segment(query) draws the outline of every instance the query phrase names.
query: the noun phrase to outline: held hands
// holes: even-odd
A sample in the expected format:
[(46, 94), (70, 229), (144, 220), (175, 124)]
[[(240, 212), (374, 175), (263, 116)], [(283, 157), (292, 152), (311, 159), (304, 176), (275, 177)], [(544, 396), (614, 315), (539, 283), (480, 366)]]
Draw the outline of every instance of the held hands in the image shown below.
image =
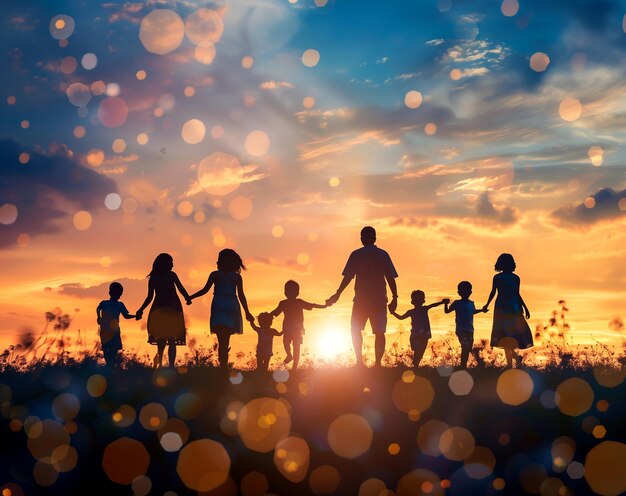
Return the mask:
[(193, 304), (192, 303), (192, 299), (190, 298), (189, 298), (186, 300), (186, 304), (189, 305)]
[(390, 303), (388, 306), (389, 311), (393, 314), (396, 311), (397, 307), (397, 295), (393, 295)]
[(482, 308), (482, 312), (487, 313), (488, 311), (488, 305), (484, 305)]
[(334, 305), (338, 300), (339, 299), (339, 295), (336, 293), (327, 299), (325, 303), (327, 308), (328, 307)]
[(450, 299), (449, 298), (445, 298), (441, 300), (442, 303), (447, 305), (448, 304), (450, 303)]
[(247, 319), (250, 323), (254, 323), (255, 318), (254, 317), (250, 312), (247, 312), (246, 315), (246, 321)]
[(135, 319), (137, 320), (141, 320), (143, 315), (143, 310), (139, 310), (136, 312)]

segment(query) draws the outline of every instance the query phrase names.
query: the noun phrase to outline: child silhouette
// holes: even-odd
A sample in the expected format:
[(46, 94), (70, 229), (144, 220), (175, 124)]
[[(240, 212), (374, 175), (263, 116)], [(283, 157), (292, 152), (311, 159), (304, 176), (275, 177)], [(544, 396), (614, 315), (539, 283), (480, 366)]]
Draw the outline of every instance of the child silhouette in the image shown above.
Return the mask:
[(400, 315), (394, 310), (392, 310), (392, 305), (389, 305), (389, 309), (392, 315), (398, 319), (403, 320), (411, 316), (411, 325), (410, 344), (414, 353), (413, 362), (413, 367), (417, 368), (423, 356), (428, 344), (428, 340), (432, 337), (428, 311), (432, 308), (443, 304), (444, 300), (428, 305), (424, 305), (425, 299), (425, 293), (420, 290), (416, 290), (411, 293), (411, 303), (415, 307)]
[(531, 331), (524, 317), (530, 319), (530, 312), (520, 294), (520, 278), (515, 274), (516, 264), (512, 255), (504, 252), (498, 258), (494, 267), (498, 273), (493, 278), (492, 289), (489, 295), (488, 300), (483, 309), (486, 310), (497, 292), (497, 296), (495, 304), (491, 340), (491, 347), (500, 347), (504, 349), (508, 367), (512, 367), (512, 360), (516, 360), (517, 366), (521, 365), (522, 357), (514, 350), (528, 348), (533, 346), (533, 340)]
[(188, 299), (192, 300), (205, 294), (214, 286), (214, 294), (211, 306), (210, 327), (210, 332), (217, 335), (218, 341), (218, 353), (220, 368), (228, 369), (228, 357), (230, 337), (233, 334), (242, 334), (243, 328), (241, 313), (241, 307), (243, 307), (248, 321), (254, 322), (254, 318), (250, 312), (244, 292), (241, 271), (246, 269), (240, 256), (233, 249), (224, 249), (218, 253), (217, 270), (211, 272), (204, 287)]
[(168, 367), (174, 367), (176, 355), (176, 345), (186, 345), (186, 330), (182, 306), (177, 294), (176, 289), (190, 303), (189, 296), (173, 269), (173, 258), (168, 253), (160, 253), (153, 262), (152, 269), (148, 277), (148, 294), (141, 307), (137, 310), (136, 315), (137, 321), (142, 318), (144, 309), (153, 301), (149, 314), (147, 324), (149, 338), (148, 343), (157, 345), (157, 353), (154, 359), (154, 365), (157, 369), (162, 366), (162, 358), (166, 345), (168, 345)]
[(286, 299), (280, 301), (278, 305), (271, 313), (274, 318), (282, 313), (284, 317), (283, 324), (283, 342), (286, 355), (285, 364), (293, 360), (293, 365), (292, 370), (296, 370), (299, 363), (301, 345), (303, 341), (304, 329), (304, 317), (303, 310), (311, 310), (314, 308), (326, 308), (326, 305), (311, 303), (298, 298), (300, 287), (296, 281), (290, 280), (285, 283), (284, 292)]
[(466, 368), (470, 352), (473, 346), (474, 331), (473, 320), (474, 314), (488, 311), (484, 308), (477, 310), (473, 301), (469, 300), (469, 297), (472, 293), (472, 286), (470, 282), (466, 281), (462, 281), (457, 285), (458, 293), (461, 298), (451, 303), (449, 299), (444, 299), (444, 310), (446, 314), (455, 311), (456, 334), (461, 346), (461, 359), (460, 368)]
[(117, 353), (122, 350), (121, 335), (119, 320), (120, 315), (127, 319), (135, 318), (135, 315), (131, 315), (123, 303), (119, 300), (123, 292), (123, 286), (117, 282), (112, 282), (109, 287), (109, 300), (104, 300), (100, 302), (97, 308), (97, 320), (101, 341), (101, 345), (106, 365), (113, 368), (117, 362)]
[(273, 342), (273, 337), (283, 335), (283, 332), (279, 332), (275, 329), (271, 327), (273, 320), (272, 315), (266, 312), (262, 312), (258, 317), (259, 326), (251, 322), (251, 326), (258, 335), (258, 340), (256, 353), (257, 361), (257, 370), (262, 371), (267, 371), (272, 354)]

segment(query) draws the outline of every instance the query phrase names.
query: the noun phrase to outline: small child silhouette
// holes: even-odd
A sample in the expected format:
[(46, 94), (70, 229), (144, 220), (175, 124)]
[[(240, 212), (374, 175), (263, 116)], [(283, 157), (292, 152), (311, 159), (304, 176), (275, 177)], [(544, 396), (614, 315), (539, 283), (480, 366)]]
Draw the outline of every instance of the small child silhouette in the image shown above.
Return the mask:
[(284, 317), (283, 324), (283, 338), (284, 348), (287, 355), (285, 361), (286, 364), (293, 360), (293, 365), (292, 370), (297, 369), (299, 363), (300, 353), (300, 348), (303, 341), (304, 329), (304, 317), (303, 310), (311, 310), (314, 308), (322, 309), (327, 307), (327, 305), (311, 303), (298, 298), (300, 287), (296, 281), (290, 280), (285, 283), (284, 292), (286, 299), (279, 302), (278, 306), (270, 313), (274, 318), (282, 313)]
[(275, 329), (271, 327), (273, 320), (272, 315), (266, 312), (264, 312), (258, 315), (259, 326), (252, 322), (250, 322), (251, 327), (258, 335), (258, 340), (256, 353), (257, 361), (257, 370), (262, 371), (267, 371), (272, 354), (273, 342), (273, 337), (283, 335), (283, 332), (279, 332)]
[(119, 299), (123, 293), (123, 286), (117, 282), (112, 282), (109, 287), (109, 293), (110, 299), (101, 301), (97, 308), (97, 322), (100, 328), (101, 345), (104, 356), (105, 362), (108, 367), (114, 367), (117, 362), (117, 353), (122, 350), (121, 335), (119, 323), (119, 319), (120, 315), (127, 319), (135, 318), (135, 315), (131, 315), (123, 303)]
[(476, 309), (473, 301), (468, 299), (472, 293), (472, 286), (470, 282), (466, 281), (462, 281), (457, 285), (458, 293), (461, 298), (451, 303), (449, 299), (444, 299), (444, 310), (446, 314), (455, 311), (456, 334), (461, 346), (461, 359), (460, 368), (466, 368), (470, 352), (473, 346), (474, 331), (473, 320), (474, 314), (488, 311), (484, 308)]
[(428, 305), (424, 305), (425, 299), (425, 293), (420, 290), (416, 290), (411, 293), (411, 302), (414, 307), (400, 316), (389, 304), (389, 309), (392, 315), (401, 320), (411, 317), (411, 330), (410, 341), (411, 347), (414, 353), (413, 362), (413, 367), (417, 368), (423, 356), (428, 344), (428, 340), (432, 337), (430, 323), (428, 315), (428, 310), (432, 308), (443, 304), (444, 300)]

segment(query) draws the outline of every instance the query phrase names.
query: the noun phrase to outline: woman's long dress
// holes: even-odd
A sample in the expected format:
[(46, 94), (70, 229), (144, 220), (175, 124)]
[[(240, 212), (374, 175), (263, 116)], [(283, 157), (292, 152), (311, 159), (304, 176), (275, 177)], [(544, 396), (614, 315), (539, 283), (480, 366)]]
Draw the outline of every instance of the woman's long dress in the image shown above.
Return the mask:
[(148, 341), (151, 344), (156, 344), (159, 339), (171, 340), (174, 339), (176, 345), (186, 345), (186, 330), (182, 306), (176, 290), (174, 273), (172, 272), (162, 275), (156, 274), (149, 276), (155, 292), (155, 296), (148, 316), (147, 327), (149, 336)]
[(497, 297), (495, 303), (492, 332), (491, 337), (491, 346), (495, 347), (508, 348), (525, 349), (533, 346), (533, 340), (531, 331), (524, 316), (519, 294), (520, 280), (516, 274), (512, 273), (501, 273), (494, 276), (494, 281), (497, 291)]

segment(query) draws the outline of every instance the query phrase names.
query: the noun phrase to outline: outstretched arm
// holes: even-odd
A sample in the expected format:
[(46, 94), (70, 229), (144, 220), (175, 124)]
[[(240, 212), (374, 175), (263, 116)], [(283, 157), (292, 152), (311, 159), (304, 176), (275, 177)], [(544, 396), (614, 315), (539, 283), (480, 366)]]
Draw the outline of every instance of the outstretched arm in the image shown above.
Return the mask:
[(400, 320), (403, 320), (409, 317), (410, 315), (410, 311), (408, 311), (401, 315), (399, 314), (394, 310), (391, 310), (390, 308), (390, 313), (395, 317)]
[(483, 308), (483, 311), (486, 311), (488, 309), (489, 305), (494, 297), (496, 293), (496, 281), (495, 276), (494, 276), (492, 284), (492, 288), (487, 301)]
[(344, 276), (335, 294), (326, 300), (326, 304), (330, 306), (331, 305), (335, 304), (338, 300), (341, 294), (349, 284), (351, 281), (353, 277), (351, 276)]
[(306, 307), (305, 309), (307, 310), (316, 309), (322, 309), (327, 308), (327, 305), (325, 304), (319, 304), (307, 302), (303, 300), (303, 302)]
[(188, 297), (188, 300), (192, 300), (207, 293), (215, 282), (215, 278), (214, 273), (213, 271), (209, 276), (205, 285), (202, 289), (193, 294)]
[(124, 304), (122, 304), (122, 309), (121, 313), (122, 315), (125, 319), (129, 319), (136, 318), (136, 315), (130, 314)]
[(142, 316), (144, 310), (151, 302), (154, 296), (154, 289), (153, 284), (151, 280), (149, 280), (148, 285), (148, 294), (146, 298), (141, 306), (136, 312), (136, 319), (139, 320), (143, 317)]
[(430, 309), (441, 305), (445, 303), (444, 302), (442, 299), (442, 301), (436, 302), (429, 305), (427, 305), (424, 307), (428, 310)]
[(239, 300), (244, 310), (246, 315), (246, 319), (250, 322), (254, 322), (254, 316), (250, 313), (245, 295), (243, 288), (243, 280), (240, 275), (237, 282), (237, 291)]
[(185, 299), (188, 305), (189, 304), (191, 303), (191, 298), (182, 284), (177, 274), (174, 274), (175, 277), (174, 281), (176, 286), (178, 290)]

